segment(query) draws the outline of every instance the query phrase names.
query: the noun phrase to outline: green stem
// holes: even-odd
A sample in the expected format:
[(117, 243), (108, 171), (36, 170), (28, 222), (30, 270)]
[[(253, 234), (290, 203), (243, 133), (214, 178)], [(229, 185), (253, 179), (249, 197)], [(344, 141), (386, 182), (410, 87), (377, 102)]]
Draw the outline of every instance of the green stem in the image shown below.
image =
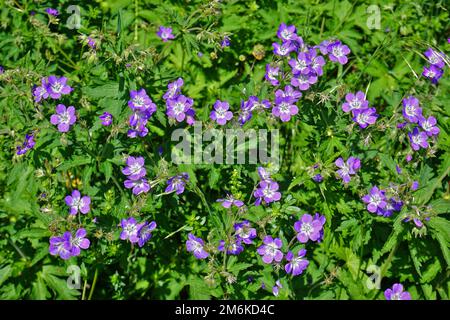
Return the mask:
[(89, 295), (88, 300), (91, 300), (92, 298), (93, 293), (94, 291), (98, 276), (98, 269), (96, 269), (95, 272), (93, 281), (90, 291)]

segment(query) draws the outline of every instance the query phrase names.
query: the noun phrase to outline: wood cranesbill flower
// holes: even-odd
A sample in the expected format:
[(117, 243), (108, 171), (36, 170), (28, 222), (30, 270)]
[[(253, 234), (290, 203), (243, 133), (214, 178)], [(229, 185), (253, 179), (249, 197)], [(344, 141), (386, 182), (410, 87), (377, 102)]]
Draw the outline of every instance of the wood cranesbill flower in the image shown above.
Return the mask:
[(75, 113), (75, 109), (72, 105), (66, 108), (66, 106), (62, 104), (58, 104), (56, 107), (56, 114), (54, 114), (50, 117), (50, 121), (53, 125), (57, 125), (58, 131), (63, 132), (68, 132), (70, 128), (70, 126), (74, 124), (76, 122), (77, 118)]
[(423, 117), (420, 117), (418, 122), (421, 127), (426, 133), (429, 136), (436, 136), (439, 134), (440, 130), (436, 125), (437, 123), (436, 118), (432, 116), (431, 116), (427, 118)]
[(297, 254), (297, 256), (293, 256), (295, 255), (290, 251), (286, 254), (286, 259), (288, 262), (285, 266), (285, 270), (287, 274), (291, 274), (295, 276), (302, 274), (304, 270), (308, 267), (309, 263), (309, 262), (305, 257), (306, 253), (306, 249), (300, 249)]
[(251, 225), (249, 221), (245, 220), (240, 223), (238, 223), (234, 224), (235, 236), (239, 239), (246, 244), (253, 244), (253, 239), (257, 237), (256, 229), (251, 227)]
[(282, 56), (280, 57), (285, 57), (287, 56), (296, 49), (294, 44), (292, 43), (294, 42), (286, 41), (288, 42), (284, 42), (280, 45), (279, 43), (274, 43), (272, 44), (274, 49), (273, 51), (275, 55)]
[(444, 58), (445, 56), (443, 52), (439, 53), (435, 51), (431, 48), (428, 48), (424, 53), (425, 56), (430, 64), (431, 65), (435, 66), (436, 68), (443, 69), (445, 65)]
[(259, 182), (258, 186), (254, 193), (254, 197), (258, 199), (254, 202), (256, 206), (260, 205), (264, 200), (265, 205), (266, 204), (273, 202), (278, 201), (281, 199), (281, 194), (282, 193), (278, 192), (279, 186), (277, 182), (273, 181), (264, 180)]
[(342, 106), (342, 110), (347, 113), (354, 110), (364, 109), (368, 108), (369, 103), (366, 99), (365, 94), (361, 91), (359, 91), (355, 94), (351, 93), (347, 93), (345, 97), (346, 101)]
[(58, 256), (65, 260), (69, 259), (72, 255), (72, 250), (70, 242), (71, 234), (69, 231), (67, 231), (60, 237), (55, 236), (50, 238), (49, 252), (51, 255)]
[(315, 219), (309, 214), (304, 214), (300, 219), (294, 223), (294, 229), (297, 233), (297, 240), (302, 243), (306, 243), (309, 240), (314, 241), (318, 241), (321, 236), (321, 231), (323, 227), (323, 222), (319, 219)]
[(86, 238), (87, 233), (85, 229), (81, 228), (76, 231), (76, 232), (74, 236), (71, 235), (70, 239), (71, 249), (71, 255), (74, 256), (79, 256), (81, 251), (81, 249), (88, 249), (90, 245), (90, 241)]
[(443, 73), (443, 70), (439, 68), (434, 65), (430, 65), (429, 67), (425, 66), (424, 65), (424, 69), (422, 75), (427, 78), (430, 79), (433, 84), (437, 84), (438, 80), (442, 77)]
[(48, 98), (49, 97), (49, 93), (47, 89), (48, 82), (47, 81), (47, 77), (46, 79), (45, 77), (41, 79), (41, 86), (35, 86), (32, 92), (32, 93), (34, 97), (34, 101), (37, 103), (44, 99), (44, 100)]
[(392, 288), (388, 288), (388, 289), (384, 291), (384, 295), (387, 301), (388, 300), (411, 300), (411, 296), (409, 292), (405, 291), (402, 284), (398, 283), (394, 284)]
[(272, 66), (269, 64), (266, 65), (265, 79), (269, 82), (274, 86), (278, 86), (279, 84), (280, 68), (276, 66)]
[(125, 180), (124, 182), (124, 186), (128, 189), (132, 189), (132, 193), (135, 195), (138, 195), (142, 193), (146, 193), (150, 191), (150, 186), (146, 178), (143, 177), (136, 180)]
[(180, 174), (172, 177), (168, 179), (167, 183), (168, 185), (165, 190), (166, 193), (170, 193), (175, 191), (177, 195), (178, 195), (184, 192), (186, 183), (189, 179), (189, 177), (188, 173), (184, 172)]
[(374, 108), (367, 108), (365, 109), (356, 109), (352, 111), (354, 117), (351, 119), (354, 121), (361, 127), (359, 128), (365, 128), (369, 125), (371, 125), (375, 123), (378, 117), (378, 114), (376, 114), (376, 109)]
[(426, 149), (429, 147), (428, 140), (428, 136), (426, 132), (422, 131), (420, 131), (417, 127), (413, 129), (413, 131), (408, 133), (408, 135), (410, 142), (411, 148), (415, 151), (421, 150), (419, 149), (421, 148)]
[(121, 222), (120, 227), (121, 225), (122, 230), (120, 234), (120, 239), (123, 240), (128, 240), (132, 243), (137, 243), (139, 240), (138, 234), (139, 230), (142, 226), (142, 225), (137, 223), (136, 219), (134, 217), (130, 217), (127, 219), (122, 219)]
[(57, 76), (52, 75), (47, 78), (46, 90), (48, 91), (49, 96), (53, 99), (57, 99), (61, 98), (62, 95), (69, 94), (73, 89), (69, 86), (67, 84), (67, 78), (62, 76), (61, 77), (57, 77)]
[(126, 161), (126, 167), (122, 169), (122, 173), (128, 177), (128, 179), (133, 180), (138, 180), (141, 178), (145, 177), (146, 173), (145, 165), (145, 161), (143, 157), (137, 157), (129, 156)]
[(286, 97), (282, 98), (276, 98), (274, 107), (272, 109), (272, 114), (276, 117), (280, 118), (281, 121), (284, 122), (290, 121), (291, 117), (297, 114), (298, 112), (298, 107), (293, 103), (295, 103), (293, 99), (289, 97)]
[(225, 208), (229, 208), (233, 205), (239, 208), (240, 206), (241, 208), (244, 204), (244, 202), (240, 200), (234, 198), (233, 195), (227, 195), (226, 198), (222, 199), (218, 199), (215, 201), (220, 202), (221, 202), (223, 207)]
[(56, 17), (59, 15), (59, 11), (56, 9), (52, 8), (48, 8), (44, 11), (48, 14)]
[(175, 37), (172, 33), (173, 31), (171, 27), (168, 27), (160, 26), (158, 31), (157, 32), (157, 36), (161, 38), (163, 42), (167, 42), (167, 41), (175, 38)]
[(227, 242), (224, 240), (220, 240), (218, 248), (217, 247), (218, 251), (225, 252), (228, 254), (233, 255), (239, 255), (244, 249), (244, 248), (241, 243), (241, 239), (235, 238), (237, 239), (231, 239), (231, 240)]
[(197, 259), (203, 259), (208, 258), (209, 254), (204, 248), (204, 243), (203, 239), (194, 236), (193, 234), (189, 233), (188, 235), (188, 239), (186, 242), (186, 248), (188, 252), (192, 252)]
[(419, 105), (419, 100), (413, 96), (409, 96), (409, 97), (402, 100), (403, 107), (402, 112), (404, 118), (408, 121), (412, 123), (417, 123), (422, 116), (422, 110)]
[(286, 87), (285, 85), (284, 91), (280, 89), (279, 89), (275, 91), (275, 103), (277, 103), (277, 98), (279, 102), (281, 98), (289, 98), (293, 104), (294, 103), (295, 103), (301, 98), (302, 94), (300, 91), (295, 90), (292, 86), (288, 85)]
[(363, 196), (362, 199), (367, 205), (367, 210), (372, 213), (377, 213), (382, 210), (387, 206), (387, 200), (385, 194), (385, 190), (380, 190), (377, 186), (373, 186), (367, 195)]
[(187, 97), (183, 95), (180, 95), (175, 98), (167, 100), (167, 109), (166, 113), (168, 117), (175, 119), (177, 122), (181, 122), (185, 120), (186, 118), (186, 114), (191, 108), (193, 104), (193, 99)]
[(318, 79), (317, 74), (316, 76), (315, 72), (311, 72), (307, 74), (299, 74), (291, 78), (291, 85), (300, 89), (298, 90), (304, 91), (309, 89), (311, 85), (316, 83)]
[(263, 263), (270, 264), (274, 261), (276, 262), (280, 262), (283, 258), (283, 254), (281, 250), (280, 250), (282, 246), (282, 241), (278, 238), (273, 239), (271, 236), (265, 236), (263, 243), (264, 244), (257, 248), (257, 253), (262, 256)]
[(277, 31), (277, 37), (283, 41), (284, 42), (288, 41), (292, 41), (297, 40), (298, 36), (296, 33), (296, 27), (293, 25), (287, 26), (285, 23), (281, 23)]
[(229, 103), (225, 101), (223, 102), (219, 100), (217, 100), (214, 104), (214, 109), (210, 114), (210, 118), (215, 121), (220, 125), (225, 125), (228, 121), (232, 119), (233, 115), (233, 114), (229, 109)]
[(354, 175), (360, 167), (360, 159), (355, 157), (349, 157), (345, 163), (342, 157), (340, 157), (335, 161), (335, 165), (341, 169), (337, 170), (337, 173), (341, 178), (345, 184), (349, 183), (351, 179), (350, 175)]
[(71, 195), (66, 196), (65, 198), (65, 202), (70, 208), (69, 213), (72, 215), (76, 215), (79, 211), (83, 214), (87, 214), (90, 210), (90, 208), (91, 200), (89, 196), (81, 196), (80, 192), (77, 190), (73, 190)]
[(24, 154), (34, 147), (35, 143), (34, 138), (34, 132), (30, 132), (32, 133), (26, 134), (23, 144), (16, 147), (17, 151), (16, 152), (17, 155), (22, 155)]
[(220, 44), (221, 48), (229, 47), (230, 45), (230, 37), (228, 36), (224, 36)]
[(347, 55), (351, 52), (347, 45), (342, 44), (341, 41), (338, 40), (328, 44), (327, 50), (328, 52), (328, 56), (331, 61), (340, 63), (342, 65), (346, 64), (348, 61)]
[(300, 52), (297, 56), (297, 57), (298, 58), (289, 60), (288, 64), (291, 66), (292, 73), (295, 75), (302, 74), (308, 74), (311, 72), (311, 68), (309, 67), (311, 63), (311, 60), (307, 52)]
[(151, 221), (153, 222), (144, 222), (139, 229), (138, 234), (138, 243), (139, 247), (143, 247), (145, 244), (145, 243), (149, 241), (152, 236), (152, 232), (156, 227), (157, 225), (155, 221)]
[(99, 116), (99, 118), (101, 121), (102, 125), (106, 126), (110, 126), (112, 124), (113, 118), (112, 114), (108, 112), (104, 112), (103, 114)]
[(178, 78), (178, 79), (168, 84), (168, 89), (164, 95), (163, 94), (163, 99), (165, 100), (169, 99), (173, 99), (177, 97), (177, 96), (181, 94), (181, 89), (184, 84), (184, 80), (182, 78)]

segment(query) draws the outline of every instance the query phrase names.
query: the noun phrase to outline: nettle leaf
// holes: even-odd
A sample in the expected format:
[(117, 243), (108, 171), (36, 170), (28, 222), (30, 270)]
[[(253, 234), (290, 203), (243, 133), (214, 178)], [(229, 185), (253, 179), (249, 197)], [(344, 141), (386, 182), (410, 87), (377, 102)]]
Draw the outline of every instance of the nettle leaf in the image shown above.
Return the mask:
[(450, 253), (449, 249), (450, 239), (450, 222), (443, 218), (438, 217), (434, 217), (427, 223), (430, 225), (432, 234), (439, 243), (440, 247), (441, 247), (442, 253), (447, 263), (447, 266), (450, 267)]

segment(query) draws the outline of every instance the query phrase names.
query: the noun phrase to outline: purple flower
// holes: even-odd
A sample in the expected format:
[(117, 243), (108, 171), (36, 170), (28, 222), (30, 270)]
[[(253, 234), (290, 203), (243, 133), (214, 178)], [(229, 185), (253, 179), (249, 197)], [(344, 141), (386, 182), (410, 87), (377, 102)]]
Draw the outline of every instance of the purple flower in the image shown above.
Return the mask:
[(387, 289), (384, 293), (386, 300), (411, 300), (411, 296), (409, 292), (405, 291), (404, 290), (403, 285), (397, 283), (393, 285), (392, 290), (391, 288)]
[(244, 249), (244, 248), (241, 243), (241, 240), (239, 239), (231, 239), (227, 244), (224, 240), (220, 240), (219, 247), (218, 245), (218, 250), (222, 252), (226, 251), (227, 254), (236, 255), (240, 254)]
[(279, 81), (278, 78), (280, 74), (279, 72), (280, 68), (275, 66), (276, 67), (273, 67), (269, 64), (267, 64), (266, 67), (265, 79), (270, 82), (273, 86), (277, 86), (279, 85)]
[(58, 131), (63, 132), (68, 132), (70, 128), (70, 126), (74, 124), (75, 123), (77, 118), (75, 113), (75, 109), (73, 106), (69, 106), (67, 109), (66, 106), (62, 104), (58, 104), (56, 107), (56, 114), (54, 114), (50, 117), (50, 121), (53, 125), (57, 125)]
[(400, 212), (403, 206), (403, 202), (394, 198), (390, 198), (389, 201), (388, 200), (386, 206), (384, 209), (380, 209), (377, 211), (377, 215), (383, 216), (385, 217), (389, 217), (395, 212)]
[(253, 244), (252, 238), (253, 239), (257, 236), (256, 229), (251, 227), (250, 222), (246, 220), (245, 220), (240, 223), (238, 223), (234, 224), (234, 227), (236, 238), (239, 239), (246, 244)]
[(320, 213), (315, 213), (314, 218), (313, 216), (313, 221), (317, 221), (319, 222), (321, 226), (320, 235), (316, 242), (320, 242), (319, 243), (322, 241), (324, 233), (324, 228), (323, 228), (326, 222), (326, 217), (322, 215), (318, 214)]
[(185, 120), (186, 116), (186, 112), (192, 107), (193, 103), (193, 99), (187, 97), (183, 95), (180, 95), (175, 98), (167, 100), (167, 110), (166, 114), (171, 118), (175, 119), (177, 122), (181, 122)]
[(420, 117), (418, 123), (419, 121), (419, 124), (429, 137), (430, 136), (436, 136), (439, 134), (440, 130), (436, 125), (437, 123), (436, 118), (432, 116), (431, 116), (427, 119), (423, 117)]
[(312, 180), (319, 183), (323, 181), (323, 176), (320, 174), (316, 174), (316, 175), (312, 177)]
[(438, 53), (431, 48), (428, 48), (424, 53), (424, 54), (427, 58), (429, 63), (434, 66), (438, 68), (443, 69), (445, 65), (443, 56), (444, 57), (445, 55), (442, 53)]
[(323, 74), (323, 70), (322, 68), (325, 64), (325, 60), (322, 56), (318, 56), (317, 53), (316, 49), (312, 48), (311, 48), (308, 53), (310, 61), (310, 63), (309, 68), (313, 70), (318, 76), (321, 76)]
[(368, 106), (369, 102), (365, 99), (365, 95), (362, 91), (358, 91), (356, 94), (350, 93), (348, 93), (345, 97), (346, 101), (342, 106), (342, 110), (347, 113), (354, 110), (364, 109), (368, 108)]
[(288, 98), (293, 103), (297, 102), (302, 95), (303, 94), (299, 91), (295, 90), (292, 86), (288, 85), (286, 87), (285, 85), (284, 91), (280, 89), (276, 90), (275, 93), (275, 102), (280, 101), (284, 98)]
[(296, 33), (296, 28), (294, 25), (288, 26), (285, 23), (281, 23), (278, 29), (277, 33), (277, 37), (281, 39), (284, 42), (288, 41), (292, 41), (297, 40), (298, 37)]
[(87, 40), (87, 45), (92, 49), (96, 49), (96, 43), (94, 39), (90, 37), (88, 37)]
[(138, 231), (138, 243), (139, 247), (143, 247), (146, 242), (152, 237), (152, 232), (156, 227), (157, 225), (155, 221), (153, 221), (149, 223), (148, 222), (144, 222)]
[(188, 252), (193, 252), (194, 256), (198, 259), (203, 259), (208, 258), (209, 254), (204, 248), (204, 241), (200, 238), (195, 237), (193, 234), (189, 233), (188, 235), (188, 239), (186, 242), (186, 247)]
[(262, 110), (270, 108), (271, 104), (271, 103), (269, 100), (265, 99), (260, 101), (258, 97), (254, 96), (250, 96), (248, 100), (244, 102), (245, 106), (245, 108), (249, 109), (251, 111), (258, 110)]
[(376, 213), (376, 212), (380, 213), (380, 210), (383, 210), (386, 206), (387, 204), (384, 190), (379, 190), (377, 186), (373, 186), (368, 195), (363, 196), (362, 199), (367, 205), (367, 210), (372, 213)]
[(297, 256), (293, 256), (295, 255), (290, 251), (286, 254), (286, 260), (290, 262), (285, 265), (285, 270), (287, 274), (291, 274), (295, 276), (302, 274), (304, 270), (308, 267), (309, 263), (309, 262), (305, 257), (306, 253), (306, 249), (300, 249), (298, 252)]
[(270, 172), (263, 167), (259, 167), (257, 168), (258, 174), (261, 180), (266, 181), (267, 181), (271, 182), (272, 180), (270, 176), (271, 176)]
[(163, 94), (163, 99), (165, 100), (169, 99), (173, 99), (177, 97), (177, 96), (181, 94), (181, 88), (184, 84), (184, 82), (182, 78), (178, 78), (178, 79), (168, 84), (168, 89), (164, 95)]
[(413, 131), (408, 133), (409, 138), (411, 147), (413, 150), (417, 151), (421, 148), (425, 149), (429, 147), (427, 133), (423, 131), (420, 131), (417, 127), (413, 129)]
[(136, 157), (129, 156), (126, 161), (126, 167), (122, 169), (122, 173), (127, 176), (128, 176), (128, 179), (133, 180), (138, 180), (146, 176), (145, 162), (143, 157)]
[(124, 182), (124, 186), (128, 189), (132, 189), (132, 191), (134, 195), (138, 195), (142, 193), (146, 193), (150, 190), (150, 186), (146, 178), (139, 178), (141, 179), (133, 180), (125, 180)]
[(121, 222), (121, 226), (122, 230), (120, 234), (120, 239), (123, 240), (127, 240), (127, 239), (132, 243), (137, 243), (139, 240), (138, 233), (142, 225), (138, 224), (135, 219), (134, 217), (130, 217), (127, 219), (122, 219)]
[(65, 197), (65, 202), (70, 208), (69, 213), (72, 215), (76, 215), (79, 211), (83, 214), (87, 214), (90, 210), (90, 206), (91, 200), (89, 196), (81, 196), (80, 192), (77, 190), (73, 190), (71, 195)]
[(240, 109), (238, 120), (241, 125), (242, 126), (252, 118), (252, 111), (250, 107), (248, 106), (247, 101), (241, 101), (241, 111)]
[(309, 67), (311, 63), (311, 61), (307, 52), (300, 52), (297, 57), (297, 59), (293, 59), (289, 60), (289, 65), (290, 65), (292, 69), (292, 73), (295, 75), (302, 74), (308, 74), (311, 72), (311, 68)]
[(280, 45), (279, 43), (274, 43), (272, 44), (274, 49), (274, 54), (283, 57), (288, 56), (291, 52), (295, 50), (295, 45), (292, 43), (294, 42), (286, 41), (288, 42), (284, 42)]
[(294, 228), (297, 233), (297, 238), (299, 242), (304, 243), (308, 242), (308, 240), (317, 241), (321, 238), (321, 231), (323, 227), (322, 221), (319, 219), (315, 219), (309, 214), (305, 214), (294, 224)]
[(443, 73), (443, 70), (433, 65), (431, 65), (427, 68), (428, 67), (424, 66), (424, 70), (422, 74), (425, 77), (431, 80), (433, 84), (437, 84), (438, 80), (442, 77)]
[(330, 41), (329, 40), (325, 40), (323, 41), (317, 46), (315, 47), (319, 48), (320, 51), (323, 55), (327, 55), (329, 53), (328, 49), (330, 44)]
[(277, 98), (275, 101), (275, 105), (272, 109), (272, 113), (275, 117), (279, 117), (280, 118), (282, 122), (286, 122), (290, 120), (292, 116), (296, 115), (298, 112), (298, 108), (294, 103), (292, 99), (288, 97), (284, 98)]
[(99, 118), (104, 126), (110, 126), (112, 124), (113, 118), (112, 114), (111, 114), (108, 112), (104, 112), (103, 114), (99, 116)]
[(225, 101), (226, 102), (223, 102), (219, 100), (217, 100), (214, 104), (214, 109), (210, 114), (210, 118), (215, 121), (220, 125), (225, 125), (227, 121), (231, 120), (233, 116), (233, 114), (229, 109), (229, 103)]
[(226, 195), (228, 196), (224, 199), (217, 199), (217, 202), (222, 202), (222, 206), (225, 208), (229, 208), (233, 205), (239, 208), (240, 206), (241, 208), (244, 204), (243, 201), (235, 199), (232, 195)]
[(282, 246), (282, 241), (278, 238), (273, 239), (271, 236), (265, 236), (263, 243), (257, 250), (258, 254), (262, 256), (263, 263), (270, 264), (274, 261), (279, 262), (283, 259), (283, 254), (281, 250), (280, 250)]
[(411, 189), (412, 191), (416, 191), (419, 187), (419, 182), (417, 181), (413, 181), (412, 186), (411, 184)]
[(327, 48), (328, 54), (329, 59), (334, 62), (338, 62), (342, 65), (346, 64), (348, 61), (347, 55), (351, 52), (347, 45), (343, 45), (339, 40), (329, 44)]
[(340, 168), (337, 172), (337, 173), (342, 179), (345, 184), (349, 183), (351, 179), (350, 175), (352, 175), (356, 174), (356, 171), (359, 170), (360, 166), (360, 159), (355, 157), (349, 157), (345, 163), (343, 159), (344, 158), (339, 157), (335, 162), (336, 166)]
[(59, 15), (59, 13), (57, 9), (52, 8), (48, 8), (44, 11), (50, 15), (55, 16), (55, 17)]
[(368, 108), (366, 109), (361, 109), (353, 110), (353, 115), (355, 116), (351, 119), (360, 125), (359, 126), (362, 128), (366, 128), (367, 126), (375, 123), (378, 116), (376, 113), (376, 109), (374, 108)]
[(396, 165), (396, 170), (398, 174), (401, 174), (402, 172), (402, 170), (400, 166)]
[(130, 100), (128, 101), (128, 105), (130, 109), (137, 111), (145, 112), (149, 112), (151, 117), (151, 115), (157, 110), (156, 105), (155, 105), (147, 94), (145, 90), (146, 89), (141, 88), (141, 89), (136, 91), (132, 90), (130, 92)]
[(22, 145), (17, 146), (17, 152), (16, 150), (17, 155), (21, 155), (24, 154), (34, 147), (35, 143), (34, 138), (34, 133), (32, 132), (28, 134), (26, 134), (25, 139)]
[(70, 259), (72, 250), (70, 242), (71, 234), (68, 230), (62, 237), (57, 237), (55, 236), (50, 238), (49, 242), (50, 244), (49, 248), (49, 252), (51, 255), (58, 256), (65, 260)]
[(81, 251), (81, 249), (88, 249), (90, 245), (90, 241), (86, 238), (87, 231), (83, 228), (81, 228), (76, 231), (75, 237), (71, 235), (70, 239), (71, 249), (71, 255), (74, 256), (79, 256)]
[(412, 159), (412, 155), (411, 154), (407, 154), (405, 158), (407, 162), (410, 162)]
[(175, 38), (173, 34), (172, 33), (172, 28), (168, 27), (160, 26), (158, 31), (157, 32), (157, 36), (161, 38), (163, 42), (167, 42), (167, 41)]
[(297, 87), (301, 90), (303, 91), (308, 90), (311, 85), (317, 82), (318, 78), (316, 74), (313, 72), (311, 72), (307, 74), (300, 74), (296, 76), (291, 79), (291, 85)]
[(256, 206), (260, 205), (262, 201), (267, 204), (275, 201), (279, 201), (281, 197), (281, 193), (279, 192), (278, 191), (279, 187), (278, 183), (273, 181), (264, 180), (259, 183), (259, 184), (257, 189), (255, 190), (254, 195), (257, 199), (255, 203)]
[(73, 89), (65, 83), (67, 83), (67, 78), (65, 77), (57, 77), (52, 75), (48, 77), (47, 82), (46, 89), (48, 92), (49, 96), (53, 99), (59, 99), (64, 94), (69, 94)]
[(0, 65), (0, 75), (4, 73), (4, 67)]
[(178, 195), (184, 192), (186, 183), (189, 179), (189, 177), (188, 173), (184, 172), (180, 174), (172, 177), (168, 179), (167, 183), (168, 185), (165, 190), (166, 193), (168, 193), (176, 191), (177, 196)]
[(221, 48), (224, 48), (230, 46), (230, 38), (228, 36), (224, 36), (222, 40), (220, 46), (221, 44)]
[[(277, 280), (275, 284), (275, 286), (273, 286), (272, 291), (272, 292), (274, 296), (278, 296), (279, 294), (279, 289), (282, 289), (283, 287), (280, 281), (281, 280)], [(264, 289), (265, 285), (263, 288)]]
[(37, 86), (34, 88), (32, 93), (35, 98), (34, 97), (35, 102), (39, 103), (42, 99), (47, 99), (49, 96), (49, 92), (47, 91), (47, 87), (48, 83), (47, 82), (47, 78), (42, 78), (41, 81), (41, 86)]
[(422, 110), (419, 106), (419, 100), (416, 98), (412, 96), (409, 97), (402, 100), (403, 108), (403, 117), (407, 120), (412, 123), (417, 123), (420, 117), (421, 119), (422, 115)]

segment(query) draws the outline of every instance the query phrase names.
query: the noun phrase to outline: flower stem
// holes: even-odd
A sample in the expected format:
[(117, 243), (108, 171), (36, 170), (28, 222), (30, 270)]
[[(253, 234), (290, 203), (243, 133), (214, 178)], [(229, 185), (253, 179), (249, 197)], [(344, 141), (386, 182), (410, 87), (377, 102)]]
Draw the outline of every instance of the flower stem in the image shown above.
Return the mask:
[(88, 300), (91, 300), (92, 298), (92, 296), (94, 291), (98, 276), (98, 269), (96, 269), (95, 272), (93, 281), (92, 286), (90, 290), (90, 291), (89, 295)]

